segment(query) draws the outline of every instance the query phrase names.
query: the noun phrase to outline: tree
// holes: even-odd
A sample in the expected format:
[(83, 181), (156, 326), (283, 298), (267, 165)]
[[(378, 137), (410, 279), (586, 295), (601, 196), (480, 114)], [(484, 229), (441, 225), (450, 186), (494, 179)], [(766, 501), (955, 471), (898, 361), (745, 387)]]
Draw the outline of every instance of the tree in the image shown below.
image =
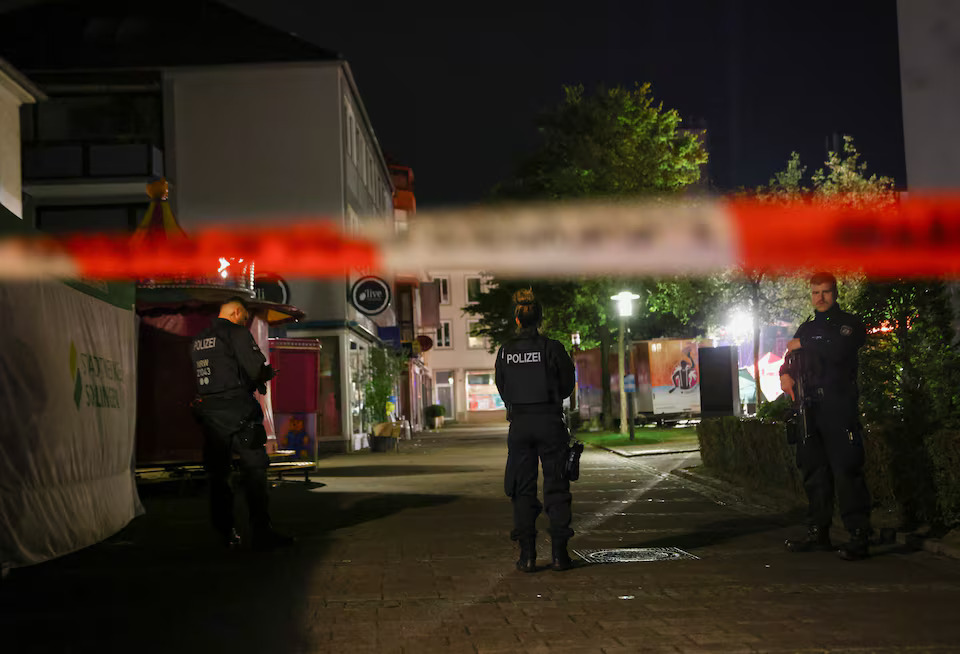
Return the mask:
[[(560, 200), (584, 198), (631, 198), (679, 191), (700, 178), (700, 166), (707, 162), (707, 154), (697, 133), (681, 130), (679, 113), (655, 102), (649, 84), (636, 84), (633, 89), (601, 88), (589, 96), (582, 86), (563, 86), (564, 99), (537, 120), (542, 142), (536, 151), (519, 164), (516, 175), (493, 189), (497, 200)], [(626, 288), (645, 294), (653, 284), (648, 280), (616, 280), (609, 278), (524, 281), (494, 278), (477, 303), (463, 308), (481, 319), (476, 333), (490, 337), (494, 348), (509, 339), (515, 332), (511, 300), (514, 290), (530, 286), (545, 308), (544, 333), (567, 344), (571, 333), (580, 332), (584, 349), (601, 348), (602, 402), (605, 427), (610, 428), (613, 419), (608, 366), (609, 354), (619, 324), (610, 296)], [(676, 320), (672, 327), (682, 330), (683, 324)]]
[[(795, 325), (810, 312), (807, 279), (812, 272), (788, 275), (772, 270), (748, 269), (740, 266), (696, 285), (689, 280), (660, 280), (656, 294), (650, 298), (650, 307), (674, 312), (681, 317), (689, 315), (693, 307), (706, 306), (708, 323), (714, 327), (723, 325), (731, 308), (741, 306), (750, 313), (752, 334), (755, 388), (758, 407), (764, 399), (760, 390), (759, 357), (761, 324), (785, 322)], [(810, 186), (805, 185), (806, 167), (802, 165), (798, 153), (792, 152), (784, 169), (774, 174), (767, 184), (739, 195), (763, 203), (784, 206), (794, 202), (842, 202), (857, 206), (870, 203), (895, 201), (892, 179), (867, 174), (867, 164), (861, 161), (852, 137), (845, 136), (843, 149), (839, 152), (829, 152), (823, 167), (814, 172), (810, 179)], [(861, 278), (854, 276), (840, 276), (838, 283), (845, 300), (855, 298), (861, 286)]]
[(369, 350), (369, 359), (365, 368), (362, 373), (364, 400), (364, 410), (366, 422), (371, 424), (376, 423), (387, 422), (387, 401), (394, 392), (400, 375), (406, 366), (407, 362), (403, 356), (392, 349), (388, 348), (374, 347)]
[(700, 179), (700, 165), (707, 163), (707, 154), (698, 134), (680, 129), (681, 119), (676, 110), (664, 110), (662, 103), (655, 104), (650, 84), (636, 84), (632, 90), (618, 86), (611, 89), (600, 88), (592, 95), (585, 95), (583, 85), (563, 87), (564, 97), (558, 106), (542, 115), (537, 123), (543, 141), (538, 150), (520, 164), (516, 177), (495, 188), (495, 195), (500, 198), (554, 200), (597, 197), (622, 198), (677, 191)]

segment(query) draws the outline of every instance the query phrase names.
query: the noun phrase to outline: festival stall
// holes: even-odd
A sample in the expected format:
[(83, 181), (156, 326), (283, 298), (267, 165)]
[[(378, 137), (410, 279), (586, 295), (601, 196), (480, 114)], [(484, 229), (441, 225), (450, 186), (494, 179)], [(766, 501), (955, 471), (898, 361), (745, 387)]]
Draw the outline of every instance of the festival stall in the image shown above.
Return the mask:
[[(222, 258), (211, 262), (211, 274), (206, 277), (186, 277), (175, 279), (141, 279), (137, 285), (136, 311), (140, 318), (139, 340), (140, 358), (137, 387), (139, 407), (136, 425), (136, 459), (138, 467), (176, 465), (201, 462), (202, 458), (202, 434), (191, 413), (190, 404), (195, 396), (193, 364), (188, 351), (193, 338), (217, 317), (220, 304), (231, 297), (240, 296), (247, 300), (253, 317), (250, 329), (261, 350), (270, 361), (269, 327), (301, 319), (304, 314), (293, 306), (258, 298), (254, 262)], [(187, 239), (168, 205), (168, 186), (164, 179), (147, 186), (152, 201), (133, 239)], [(276, 432), (274, 428), (271, 391), (273, 384), (267, 384), (267, 395), (256, 394), (265, 414), (264, 425), (268, 435), (268, 452), (276, 452)]]

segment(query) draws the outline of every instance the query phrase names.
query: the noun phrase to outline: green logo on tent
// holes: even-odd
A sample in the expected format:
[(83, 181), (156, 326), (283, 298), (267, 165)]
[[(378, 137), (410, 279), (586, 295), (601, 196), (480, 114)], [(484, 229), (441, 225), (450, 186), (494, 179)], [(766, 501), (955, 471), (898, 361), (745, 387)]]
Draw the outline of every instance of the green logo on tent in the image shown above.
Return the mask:
[(72, 341), (69, 354), (71, 373), (74, 379), (74, 400), (78, 410), (81, 405), (103, 409), (119, 409), (121, 401), (121, 389), (124, 379), (123, 369), (120, 363), (91, 353), (77, 351), (75, 345)]

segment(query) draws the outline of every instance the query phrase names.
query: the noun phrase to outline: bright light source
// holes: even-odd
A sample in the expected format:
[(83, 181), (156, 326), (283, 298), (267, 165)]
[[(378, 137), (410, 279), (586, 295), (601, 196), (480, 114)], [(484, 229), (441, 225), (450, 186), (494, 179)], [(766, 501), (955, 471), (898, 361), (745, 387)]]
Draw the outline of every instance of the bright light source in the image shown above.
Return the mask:
[(618, 309), (618, 313), (620, 317), (627, 317), (632, 315), (632, 301), (639, 299), (640, 296), (629, 291), (623, 291), (615, 296), (611, 296), (612, 299), (617, 301)]
[(220, 274), (222, 278), (226, 279), (228, 277), (228, 273), (226, 271), (222, 271)]
[(581, 342), (581, 338), (579, 332), (576, 332), (571, 335), (571, 341), (574, 346), (579, 346)]
[(728, 333), (736, 340), (740, 341), (745, 339), (747, 335), (751, 333), (753, 328), (753, 315), (744, 310), (740, 309), (731, 313), (727, 328)]

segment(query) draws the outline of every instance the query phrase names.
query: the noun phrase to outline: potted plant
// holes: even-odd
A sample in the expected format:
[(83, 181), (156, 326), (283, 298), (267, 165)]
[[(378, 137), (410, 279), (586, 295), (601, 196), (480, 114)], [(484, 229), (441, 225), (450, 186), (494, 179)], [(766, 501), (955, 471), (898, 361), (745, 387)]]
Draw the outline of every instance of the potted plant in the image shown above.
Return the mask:
[(445, 406), (438, 404), (434, 404), (426, 407), (425, 412), (425, 416), (428, 421), (428, 426), (432, 429), (439, 429), (442, 427), (445, 414)]
[(386, 348), (371, 348), (363, 374), (364, 411), (363, 420), (371, 439), (371, 451), (396, 450), (397, 443), (389, 413), (395, 399), (391, 397), (395, 392), (397, 382), (406, 362), (402, 356)]

